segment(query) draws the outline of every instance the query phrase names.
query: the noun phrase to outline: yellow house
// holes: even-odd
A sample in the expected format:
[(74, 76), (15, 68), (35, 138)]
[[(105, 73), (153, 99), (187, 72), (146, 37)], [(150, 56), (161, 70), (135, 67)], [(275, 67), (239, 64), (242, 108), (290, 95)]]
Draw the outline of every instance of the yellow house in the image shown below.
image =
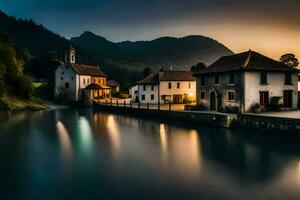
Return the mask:
[(101, 76), (97, 75), (99, 76), (91, 76), (91, 82), (99, 86), (100, 86), (101, 89), (100, 90), (96, 90), (93, 92), (93, 96), (95, 97), (106, 98), (111, 96), (111, 88), (107, 86), (107, 76)]

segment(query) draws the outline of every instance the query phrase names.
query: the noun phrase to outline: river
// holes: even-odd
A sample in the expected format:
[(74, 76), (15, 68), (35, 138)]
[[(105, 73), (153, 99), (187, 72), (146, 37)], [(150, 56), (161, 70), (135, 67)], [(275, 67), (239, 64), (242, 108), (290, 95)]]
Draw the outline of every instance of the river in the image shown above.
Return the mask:
[(153, 199), (282, 199), (300, 198), (300, 150), (299, 137), (290, 135), (277, 134), (255, 130), (232, 130), (201, 125), (193, 126), (176, 122), (167, 122), (155, 120), (143, 119), (98, 112), (91, 109), (61, 109), (59, 110), (15, 113), (7, 117), (0, 117), (0, 191), (1, 199)]

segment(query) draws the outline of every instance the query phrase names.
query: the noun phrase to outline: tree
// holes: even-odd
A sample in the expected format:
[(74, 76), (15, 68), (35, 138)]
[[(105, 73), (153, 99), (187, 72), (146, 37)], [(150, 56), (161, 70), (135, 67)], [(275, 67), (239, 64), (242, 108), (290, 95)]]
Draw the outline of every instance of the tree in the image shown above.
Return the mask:
[(192, 72), (198, 72), (203, 69), (207, 67), (206, 66), (204, 63), (200, 62), (197, 64), (192, 66), (191, 69)]
[(291, 53), (287, 53), (289, 54), (285, 54), (281, 56), (280, 61), (280, 62), (285, 64), (289, 66), (289, 67), (296, 68), (298, 67), (299, 63), (299, 62), (295, 55)]
[(143, 77), (145, 78), (151, 74), (152, 73), (150, 68), (148, 67), (146, 67), (143, 71)]

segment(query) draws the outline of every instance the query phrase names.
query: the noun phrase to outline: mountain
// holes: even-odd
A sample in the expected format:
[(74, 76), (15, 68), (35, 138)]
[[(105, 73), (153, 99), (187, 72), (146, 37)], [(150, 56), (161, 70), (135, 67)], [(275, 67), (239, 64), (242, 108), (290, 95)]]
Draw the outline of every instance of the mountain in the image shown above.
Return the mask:
[[(64, 60), (64, 51), (73, 43), (76, 50), (76, 61), (83, 64), (100, 65), (111, 79), (115, 79), (122, 83), (132, 84), (142, 78), (142, 70), (148, 67), (153, 71), (157, 70), (162, 66), (172, 66), (178, 69), (188, 69), (193, 65), (199, 62), (211, 63), (222, 56), (234, 53), (223, 45), (213, 39), (201, 36), (190, 36), (179, 38), (165, 37), (150, 41), (142, 41), (132, 42), (128, 41), (122, 42), (112, 42), (91, 32), (86, 32), (79, 36), (71, 39), (71, 41), (49, 30), (42, 25), (40, 25), (31, 20), (18, 19), (11, 17), (0, 11), (0, 29), (9, 33), (17, 46), (26, 48), (34, 58), (40, 56), (49, 54), (57, 53), (59, 60)], [(43, 65), (42, 67), (48, 67)]]
[(71, 38), (71, 42), (80, 47), (86, 50), (88, 50), (114, 58), (126, 59), (136, 61), (134, 62), (142, 64), (156, 70), (162, 66), (172, 66), (179, 69), (188, 69), (193, 65), (199, 62), (203, 62), (209, 64), (213, 62), (222, 56), (234, 54), (233, 52), (222, 44), (210, 38), (202, 36), (189, 36), (181, 38), (168, 37), (164, 37), (149, 41), (142, 41), (132, 42), (128, 41), (116, 43), (111, 42), (100, 36), (98, 36), (90, 32), (84, 32), (80, 37)]
[[(71, 42), (65, 38), (49, 30), (42, 25), (38, 25), (32, 20), (17, 19), (14, 17), (9, 16), (0, 11), (0, 29), (8, 33), (13, 40), (16, 46), (26, 48), (33, 57), (44, 57), (53, 52), (57, 54), (60, 60), (64, 60), (64, 55), (65, 49), (69, 48)], [(142, 73), (140, 71), (145, 67), (138, 64), (131, 64), (135, 62), (129, 58), (124, 58), (120, 61), (107, 55), (103, 55), (94, 51), (90, 51), (75, 45), (76, 51), (76, 59), (78, 63), (94, 65), (100, 65), (108, 76), (112, 79), (116, 79), (121, 83), (131, 84), (138, 80), (142, 77)], [(101, 43), (97, 43), (106, 52), (110, 52), (111, 47), (105, 47), (105, 40), (104, 38)], [(120, 54), (116, 52), (112, 51), (113, 54)], [(101, 41), (98, 37), (97, 36), (97, 41)], [(44, 65), (40, 68), (47, 67), (47, 66)], [(41, 71), (47, 71), (46, 69)], [(34, 74), (36, 73), (28, 72)]]

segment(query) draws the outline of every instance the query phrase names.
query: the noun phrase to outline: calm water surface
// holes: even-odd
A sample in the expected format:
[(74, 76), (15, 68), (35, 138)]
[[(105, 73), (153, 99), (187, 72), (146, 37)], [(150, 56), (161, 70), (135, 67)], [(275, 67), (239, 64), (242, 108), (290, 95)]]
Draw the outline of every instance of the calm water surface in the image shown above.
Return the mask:
[(81, 110), (70, 109), (29, 113), (21, 113), (0, 119), (0, 199), (142, 199), (283, 199), (300, 198), (300, 151), (299, 138), (290, 136), (282, 136), (264, 132), (241, 130), (230, 130), (211, 127), (186, 125), (174, 123), (146, 120), (98, 112), (88, 109)]

